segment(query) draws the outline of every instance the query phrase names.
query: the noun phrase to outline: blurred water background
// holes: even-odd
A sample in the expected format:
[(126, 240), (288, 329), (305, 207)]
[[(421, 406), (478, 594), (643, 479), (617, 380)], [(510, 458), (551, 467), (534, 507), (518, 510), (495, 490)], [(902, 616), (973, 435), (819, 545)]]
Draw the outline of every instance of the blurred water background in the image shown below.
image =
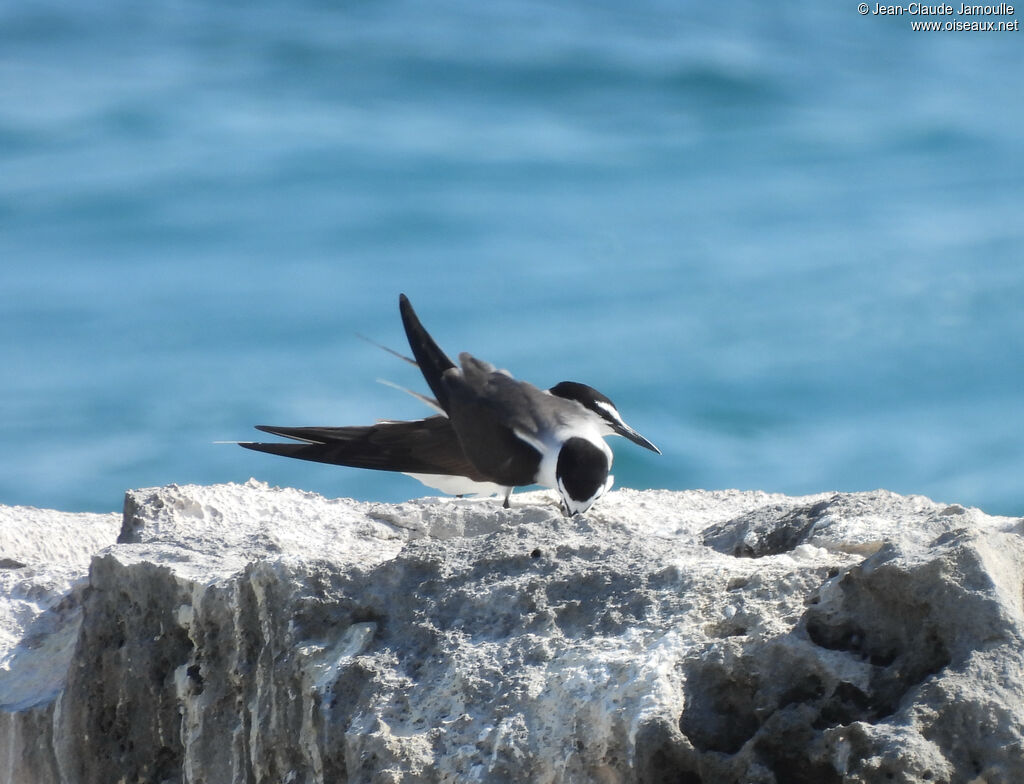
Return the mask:
[(124, 489), (170, 483), (259, 480), (361, 499), (401, 500), (430, 492), (411, 479), (259, 455), (214, 441), (253, 438), (252, 424), (354, 424), (427, 414), (419, 402), (374, 382), (381, 377), (426, 391), (415, 370), (356, 337), (356, 332), (405, 351), (396, 298), (404, 290), (448, 353), (468, 350), (544, 387), (566, 378), (591, 383), (613, 398), (628, 421), (663, 449), (661, 458), (616, 439), (616, 485), (643, 488), (745, 488), (792, 493), (883, 488), (1024, 515), (1024, 118), (1024, 33), (911, 32), (909, 18), (861, 16), (852, 2), (709, 3), (468, 0), (351, 2), (16, 0), (0, 4), (0, 502), (93, 512), (119, 509)]

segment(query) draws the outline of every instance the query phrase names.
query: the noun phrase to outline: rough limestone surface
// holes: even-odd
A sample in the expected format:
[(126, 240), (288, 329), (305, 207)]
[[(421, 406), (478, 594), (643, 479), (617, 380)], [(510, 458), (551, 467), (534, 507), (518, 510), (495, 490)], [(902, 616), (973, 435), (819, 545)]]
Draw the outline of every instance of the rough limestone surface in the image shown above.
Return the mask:
[(887, 492), (790, 497), (754, 492), (617, 491), (580, 518), (565, 519), (550, 493), (519, 494), (507, 511), (493, 500), (426, 499), (395, 505), (336, 500), (251, 482), (244, 485), (165, 487), (128, 492), (123, 517), (0, 508), (0, 783), (463, 782), (675, 782), (680, 784), (886, 782), (1004, 783), (1024, 782), (1024, 521)]

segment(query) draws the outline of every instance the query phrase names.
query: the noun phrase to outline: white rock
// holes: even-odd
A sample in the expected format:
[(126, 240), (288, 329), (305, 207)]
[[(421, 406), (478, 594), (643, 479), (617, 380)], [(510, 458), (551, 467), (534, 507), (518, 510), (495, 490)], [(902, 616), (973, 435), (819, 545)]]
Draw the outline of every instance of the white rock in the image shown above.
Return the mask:
[(170, 487), (129, 492), (118, 542), (116, 517), (1, 508), (0, 693), (0, 784), (36, 782), (661, 782), (1012, 782), (1024, 780), (1024, 522), (892, 493), (824, 494), (800, 498), (733, 491), (616, 491), (581, 518), (564, 519), (551, 493), (519, 494), (508, 511), (493, 501), (425, 499), (395, 506), (338, 500), (252, 482), (244, 485)]

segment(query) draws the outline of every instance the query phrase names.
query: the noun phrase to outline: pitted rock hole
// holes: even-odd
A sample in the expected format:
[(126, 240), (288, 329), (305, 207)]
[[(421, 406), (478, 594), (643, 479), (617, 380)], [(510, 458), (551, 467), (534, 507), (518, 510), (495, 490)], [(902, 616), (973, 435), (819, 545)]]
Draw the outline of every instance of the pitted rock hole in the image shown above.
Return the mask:
[[(867, 697), (850, 684), (838, 683), (826, 672), (815, 672), (810, 660), (788, 655), (785, 650), (770, 644), (750, 653), (711, 662), (705, 661), (687, 673), (686, 704), (678, 728), (699, 755), (699, 762), (688, 764), (706, 778), (720, 775), (728, 757), (744, 757), (743, 768), (752, 764), (772, 772), (778, 782), (837, 784), (842, 779), (827, 760), (821, 740), (821, 729), (841, 723), (862, 719), (874, 712)], [(665, 760), (683, 754), (666, 741)]]
[(688, 676), (686, 706), (679, 720), (680, 730), (698, 750), (735, 754), (757, 731), (760, 723), (754, 711), (758, 686), (747, 670), (747, 666), (740, 658), (738, 667), (715, 661), (704, 663)]
[(761, 508), (730, 521), (712, 526), (705, 530), (702, 541), (704, 545), (724, 554), (745, 558), (757, 558), (789, 552), (805, 542), (810, 536), (816, 523), (823, 518), (832, 503), (832, 499), (812, 505), (783, 511), (776, 507)]
[(858, 566), (840, 579), (838, 591), (830, 601), (811, 605), (805, 613), (802, 623), (808, 638), (816, 645), (831, 650), (846, 652), (871, 665), (870, 688), (865, 692), (847, 683), (839, 687), (822, 718), (822, 726), (858, 720), (871, 721), (884, 718), (894, 712), (905, 694), (928, 677), (939, 672), (950, 664), (952, 656), (930, 606), (914, 600), (913, 573), (880, 567), (866, 577)]
[(636, 737), (636, 761), (637, 781), (647, 784), (704, 784), (704, 780), (698, 772), (699, 764), (693, 748), (688, 746), (680, 735), (679, 731), (662, 719), (657, 719), (644, 724), (638, 729)]

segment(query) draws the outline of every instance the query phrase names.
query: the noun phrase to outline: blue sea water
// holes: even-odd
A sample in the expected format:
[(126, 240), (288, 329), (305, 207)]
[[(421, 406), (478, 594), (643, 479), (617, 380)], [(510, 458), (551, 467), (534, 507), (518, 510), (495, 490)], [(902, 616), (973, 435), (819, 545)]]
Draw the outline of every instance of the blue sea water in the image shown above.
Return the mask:
[(793, 493), (884, 488), (1024, 515), (1024, 162), (1024, 33), (912, 32), (909, 17), (860, 16), (854, 3), (525, 2), (460, 0), (355, 2), (16, 0), (0, 4), (0, 502), (83, 511), (118, 510), (125, 489), (170, 483), (258, 480), (365, 499), (400, 500), (429, 492), (409, 478), (280, 459), (213, 442), (252, 438), (252, 424), (354, 424), (426, 414), (419, 402), (374, 382), (378, 377), (423, 389), (415, 370), (356, 337), (357, 332), (404, 351), (396, 295), (404, 290), (448, 353), (468, 350), (544, 387), (567, 378), (596, 385), (665, 453), (660, 457), (616, 440), (616, 485), (643, 488), (746, 488)]

